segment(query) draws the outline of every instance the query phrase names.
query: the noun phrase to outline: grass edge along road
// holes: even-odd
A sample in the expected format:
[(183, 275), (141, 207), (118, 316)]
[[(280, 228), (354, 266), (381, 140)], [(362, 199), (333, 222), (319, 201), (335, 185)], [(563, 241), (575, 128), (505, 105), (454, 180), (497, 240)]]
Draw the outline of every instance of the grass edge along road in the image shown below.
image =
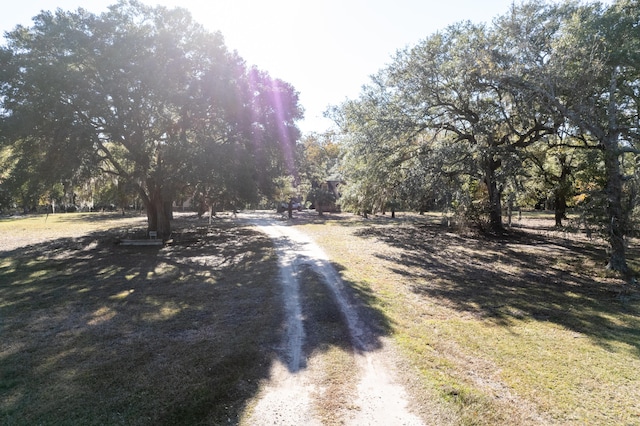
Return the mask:
[[(113, 244), (114, 235), (144, 226), (142, 219), (73, 215), (0, 220), (0, 234), (5, 238), (33, 230), (33, 246), (0, 251), (0, 308), (2, 341), (0, 345), (0, 417), (5, 424), (96, 424), (100, 423), (165, 424), (178, 419), (199, 423), (235, 422), (266, 378), (281, 338), (277, 333), (282, 308), (273, 249), (267, 238), (231, 221), (218, 220), (213, 228), (194, 221), (175, 236), (178, 243), (167, 251), (116, 248)], [(433, 218), (408, 216), (393, 222), (382, 217), (367, 221), (349, 215), (331, 216), (324, 220), (298, 221), (301, 230), (313, 236), (359, 295), (371, 294), (366, 303), (386, 316), (404, 362), (401, 371), (424, 419), (444, 424), (640, 424), (639, 306), (637, 290), (601, 273), (602, 252), (596, 243), (531, 232), (523, 236), (495, 240), (461, 236), (435, 226)]]
[[(372, 220), (327, 220), (301, 225), (342, 269), (345, 280), (368, 289), (376, 295), (377, 305), (393, 325), (393, 337), (405, 358), (404, 374), (424, 417), (442, 424), (640, 424), (640, 297), (638, 288), (603, 274), (604, 252), (595, 242), (585, 241), (576, 236), (548, 232), (550, 216), (524, 220), (521, 229), (528, 232), (503, 239), (487, 239), (452, 234), (441, 228), (437, 217), (406, 215), (404, 220), (393, 221), (382, 217)], [(447, 408), (434, 419), (432, 413), (443, 408), (430, 400), (435, 395)], [(637, 256), (637, 245), (632, 253)]]

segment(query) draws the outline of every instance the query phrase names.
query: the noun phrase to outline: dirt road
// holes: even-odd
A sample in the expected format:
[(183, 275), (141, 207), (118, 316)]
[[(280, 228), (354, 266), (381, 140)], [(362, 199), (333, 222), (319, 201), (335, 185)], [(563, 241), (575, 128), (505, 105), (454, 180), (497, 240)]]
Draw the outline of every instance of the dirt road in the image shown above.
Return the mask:
[(348, 328), (358, 372), (353, 371), (353, 380), (357, 381), (356, 391), (351, 401), (338, 409), (341, 413), (340, 424), (353, 425), (423, 425), (422, 421), (408, 410), (407, 392), (394, 379), (393, 365), (388, 356), (388, 348), (371, 345), (368, 327), (360, 318), (356, 308), (351, 304), (342, 280), (322, 249), (307, 236), (288, 224), (273, 217), (257, 214), (243, 214), (243, 219), (249, 222), (273, 239), (278, 255), (281, 280), (285, 297), (286, 323), (286, 339), (282, 346), (282, 362), (274, 365), (270, 381), (259, 395), (251, 417), (248, 422), (253, 425), (319, 425), (324, 423), (318, 418), (315, 398), (320, 392), (314, 379), (316, 375), (305, 366), (312, 364), (311, 354), (304, 354), (305, 331), (300, 300), (301, 283), (298, 279), (300, 268), (310, 267), (330, 290)]

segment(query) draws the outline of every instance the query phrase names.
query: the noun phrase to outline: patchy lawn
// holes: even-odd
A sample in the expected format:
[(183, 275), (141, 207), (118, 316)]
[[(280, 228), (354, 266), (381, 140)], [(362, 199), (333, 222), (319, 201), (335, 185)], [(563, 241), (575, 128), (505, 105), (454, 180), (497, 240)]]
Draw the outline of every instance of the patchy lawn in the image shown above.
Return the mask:
[(115, 215), (71, 214), (12, 219), (0, 220), (0, 415), (0, 423), (13, 425), (110, 424), (235, 424), (249, 398), (256, 393), (260, 381), (267, 376), (281, 338), (282, 303), (274, 250), (268, 238), (251, 229), (220, 220), (212, 228), (194, 218), (181, 219), (174, 224), (173, 244), (162, 247), (122, 247), (113, 243), (119, 237), (144, 232), (142, 218), (123, 218)]
[[(640, 288), (604, 273), (605, 251), (602, 241), (590, 240), (581, 235), (554, 231), (551, 216), (538, 215), (526, 216), (506, 236), (499, 238), (458, 235), (441, 226), (439, 216), (402, 215), (397, 221), (382, 217), (366, 220), (344, 214), (298, 221), (302, 231), (310, 233), (340, 267), (346, 280), (369, 290), (377, 297), (373, 300), (393, 325), (393, 336), (407, 359), (403, 372), (426, 419), (433, 408), (433, 394), (449, 409), (437, 421), (443, 424), (640, 424)], [(633, 244), (630, 251), (631, 264), (637, 268), (638, 246)]]
[[(181, 217), (174, 225), (173, 243), (163, 247), (122, 247), (113, 243), (120, 237), (144, 234), (144, 218), (91, 213), (0, 219), (0, 423), (13, 425), (50, 424), (236, 424), (267, 378), (283, 339), (283, 303), (274, 248), (269, 238), (232, 220), (218, 219), (212, 227), (194, 217)], [(640, 424), (640, 289), (604, 272), (605, 248), (601, 241), (554, 230), (550, 215), (527, 216), (501, 239), (456, 234), (441, 226), (440, 217), (402, 214), (395, 220), (380, 216), (367, 220), (346, 214), (317, 217), (302, 213), (292, 223), (322, 246), (342, 275), (372, 329), (380, 336), (391, 336), (397, 345), (403, 382), (413, 396), (412, 406), (431, 425)], [(301, 299), (307, 336), (304, 349), (311, 367), (322, 365), (316, 377), (321, 389), (314, 404), (325, 424), (339, 424), (338, 410), (348, 407), (354, 394), (353, 361), (345, 327), (329, 293), (312, 270), (304, 269)], [(630, 250), (630, 264), (638, 271), (639, 247), (635, 241)]]

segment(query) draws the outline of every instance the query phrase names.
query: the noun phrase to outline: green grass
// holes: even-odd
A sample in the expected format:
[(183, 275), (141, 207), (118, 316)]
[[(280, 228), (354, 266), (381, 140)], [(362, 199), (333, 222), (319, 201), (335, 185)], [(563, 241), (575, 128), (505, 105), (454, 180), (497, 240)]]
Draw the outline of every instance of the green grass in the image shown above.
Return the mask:
[[(282, 303), (275, 252), (268, 238), (254, 230), (221, 220), (211, 227), (195, 219), (177, 220), (173, 244), (162, 248), (116, 246), (114, 240), (128, 234), (143, 234), (144, 218), (93, 214), (69, 214), (0, 220), (0, 423), (10, 425), (141, 424), (236, 424), (268, 378), (282, 340)], [(540, 213), (503, 239), (456, 235), (441, 227), (438, 214), (421, 217), (400, 214), (397, 220), (380, 217), (365, 221), (346, 215), (296, 222), (326, 250), (343, 278), (374, 340), (391, 334), (404, 360), (399, 372), (409, 385), (418, 411), (433, 424), (475, 425), (602, 424), (640, 424), (640, 290), (603, 271), (605, 250), (599, 241), (553, 231), (553, 222)], [(354, 360), (347, 332), (332, 296), (315, 273), (305, 267), (299, 273), (307, 337), (304, 348), (319, 389), (315, 409), (326, 424), (339, 424), (355, 389)], [(637, 265), (638, 246), (631, 245), (630, 264)]]
[[(256, 394), (260, 380), (265, 379), (281, 337), (279, 333), (282, 309), (275, 254), (268, 238), (250, 229), (222, 223), (210, 228), (195, 220), (178, 222), (173, 245), (162, 248), (116, 246), (113, 242), (124, 230), (137, 227), (138, 219), (109, 217), (98, 220), (89, 215), (57, 215), (48, 217), (45, 225), (43, 216), (0, 221), (0, 232), (19, 234), (36, 242), (44, 232), (49, 240), (0, 252), (0, 423), (9, 425), (142, 424), (215, 424), (236, 422), (248, 400)], [(74, 237), (61, 236), (76, 233)]]
[[(536, 215), (534, 222), (524, 222), (518, 230), (502, 239), (455, 235), (440, 227), (438, 217), (405, 216), (395, 221), (380, 217), (365, 222), (351, 218), (345, 227), (338, 220), (303, 226), (342, 268), (345, 279), (371, 289), (376, 305), (393, 325), (392, 334), (405, 356), (404, 374), (417, 379), (412, 391), (422, 406), (430, 406), (432, 395), (438, 395), (440, 408), (447, 413), (441, 423), (478, 425), (545, 424), (640, 424), (640, 288), (603, 273), (604, 249), (599, 242), (551, 231), (549, 216)], [(638, 256), (637, 246), (631, 246), (630, 257)]]

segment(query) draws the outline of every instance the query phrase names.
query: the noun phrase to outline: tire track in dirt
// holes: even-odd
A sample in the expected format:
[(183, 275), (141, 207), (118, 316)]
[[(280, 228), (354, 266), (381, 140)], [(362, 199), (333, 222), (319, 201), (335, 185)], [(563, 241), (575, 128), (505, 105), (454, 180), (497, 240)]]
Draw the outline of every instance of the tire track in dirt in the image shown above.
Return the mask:
[(266, 234), (273, 240), (277, 252), (284, 297), (286, 319), (282, 361), (273, 366), (271, 379), (258, 397), (249, 423), (253, 425), (322, 425), (314, 414), (313, 395), (319, 394), (307, 369), (303, 349), (305, 336), (300, 298), (300, 284), (297, 278), (298, 271), (304, 266), (308, 266), (321, 277), (325, 285), (330, 289), (347, 325), (353, 347), (353, 353), (360, 371), (355, 372), (358, 376), (357, 395), (348, 407), (344, 407), (343, 425), (423, 425), (422, 421), (408, 410), (408, 397), (403, 387), (395, 382), (391, 362), (386, 358), (384, 348), (374, 350), (366, 325), (360, 319), (356, 308), (350, 303), (341, 278), (322, 249), (309, 237), (292, 227), (260, 214), (244, 214), (243, 218)]

